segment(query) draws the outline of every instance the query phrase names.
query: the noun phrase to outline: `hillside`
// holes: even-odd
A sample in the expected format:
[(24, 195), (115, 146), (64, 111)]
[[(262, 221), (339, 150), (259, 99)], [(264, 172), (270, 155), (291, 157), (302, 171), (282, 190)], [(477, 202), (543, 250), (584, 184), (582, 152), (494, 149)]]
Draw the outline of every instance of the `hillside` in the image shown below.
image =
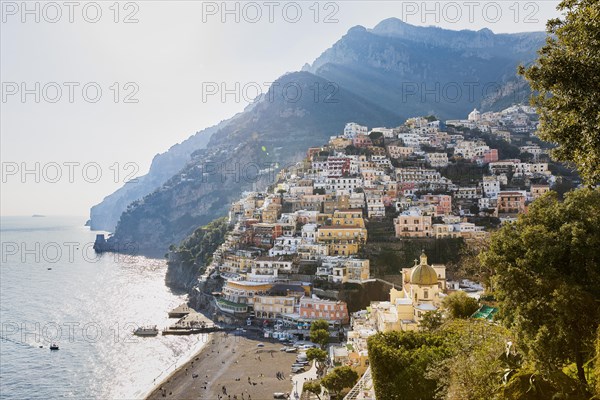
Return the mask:
[(516, 66), (531, 61), (544, 40), (545, 33), (533, 33), (497, 35), (486, 29), (478, 31), (454, 31), (431, 27), (416, 27), (391, 17), (369, 30), (356, 26), (301, 72), (287, 74), (278, 79), (267, 95), (231, 119), (200, 132), (186, 141), (155, 157), (150, 172), (135, 184), (128, 184), (91, 209), (91, 229), (111, 230), (119, 219), (112, 242), (127, 241), (144, 252), (162, 255), (170, 243), (177, 243), (198, 227), (225, 213), (227, 203), (243, 191), (268, 184), (274, 176), (273, 171), (266, 171), (298, 160), (308, 147), (318, 145), (330, 136), (340, 133), (346, 122), (352, 121), (369, 126), (396, 126), (408, 116), (434, 114), (442, 119), (463, 117), (474, 108), (497, 109), (523, 98), (529, 91), (528, 85), (516, 78)]
[(120, 217), (130, 203), (143, 197), (158, 188), (181, 169), (189, 160), (192, 153), (197, 150), (205, 147), (213, 133), (224, 127), (228, 121), (224, 121), (219, 124), (200, 131), (191, 136), (183, 142), (174, 145), (165, 152), (157, 155), (153, 158), (150, 168), (147, 174), (137, 178), (134, 182), (128, 182), (112, 194), (108, 195), (98, 204), (93, 206), (90, 211), (90, 229), (97, 230), (114, 231)]
[(516, 76), (516, 67), (520, 64), (527, 64), (535, 58), (536, 50), (544, 44), (545, 34), (541, 32), (512, 34), (495, 34), (488, 29), (455, 31), (432, 27), (416, 27), (394, 18), (383, 21), (370, 30), (360, 26), (354, 27), (329, 49), (304, 69), (352, 90), (375, 103), (407, 118), (415, 115), (434, 114), (444, 120), (467, 114), (474, 108), (497, 111), (506, 105), (526, 99), (530, 89)]
[[(243, 191), (264, 187), (273, 180), (277, 168), (300, 160), (305, 154), (307, 148), (327, 141), (329, 137), (342, 131), (345, 123), (350, 120), (371, 126), (398, 125), (402, 122), (395, 114), (380, 107), (343, 88), (333, 95), (326, 88), (329, 82), (306, 71), (286, 74), (275, 82), (267, 95), (248, 111), (229, 123), (212, 137), (205, 149), (195, 152), (191, 161), (179, 172), (157, 190), (142, 199), (131, 204), (121, 217), (114, 235), (109, 239), (111, 244), (130, 243), (141, 252), (154, 255), (161, 255), (165, 253), (169, 245), (178, 243), (197, 228), (226, 213), (230, 202), (238, 197)], [(290, 88), (287, 93), (280, 88), (293, 87), (299, 88), (302, 95), (297, 98)], [(322, 90), (315, 91), (315, 85)]]

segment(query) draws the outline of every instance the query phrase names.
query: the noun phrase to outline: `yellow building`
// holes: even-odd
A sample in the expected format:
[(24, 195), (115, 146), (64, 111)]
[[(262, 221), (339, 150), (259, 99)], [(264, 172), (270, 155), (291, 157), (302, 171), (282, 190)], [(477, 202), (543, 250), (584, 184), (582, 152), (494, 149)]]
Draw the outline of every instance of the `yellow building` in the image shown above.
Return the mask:
[(394, 219), (394, 224), (396, 237), (410, 237), (412, 238), (429, 237), (433, 236), (432, 229), (432, 217), (429, 215), (421, 215), (420, 213), (407, 211)]
[(326, 244), (328, 246), (330, 255), (353, 255), (358, 253), (361, 244), (366, 243), (367, 237), (367, 231), (365, 228), (350, 226), (343, 226), (324, 226), (319, 228), (317, 234), (317, 242)]
[(281, 215), (281, 210), (282, 206), (279, 204), (274, 203), (270, 203), (266, 208), (262, 210), (262, 222), (269, 223), (273, 223), (277, 222), (277, 221)]
[(254, 297), (254, 313), (256, 318), (267, 319), (275, 319), (280, 318), (284, 314), (293, 314), (296, 302), (296, 298), (292, 296), (265, 296), (262, 295)]
[(390, 302), (375, 302), (371, 303), (372, 314), (378, 331), (385, 332), (392, 330), (401, 330), (406, 331), (417, 330), (418, 326), (424, 315), (428, 312), (437, 310), (441, 303), (440, 294), (446, 289), (445, 270), (445, 265), (427, 265), (427, 257), (423, 251), (419, 263), (416, 259), (413, 268), (404, 268), (402, 272), (403, 278), (403, 290), (390, 289)]
[(370, 263), (368, 259), (357, 259), (349, 258), (341, 265), (333, 268), (332, 277), (333, 282), (338, 283), (344, 283), (349, 282), (356, 283), (360, 283), (370, 278)]
[(331, 139), (330, 139), (329, 143), (333, 149), (344, 149), (352, 144), (352, 140), (347, 138), (341, 137), (336, 137)]
[(350, 210), (335, 210), (333, 214), (332, 221), (332, 226), (340, 226), (357, 227), (364, 228), (365, 226), (362, 210), (358, 209), (352, 209)]
[(530, 189), (531, 193), (531, 198), (536, 199), (542, 196), (548, 192), (550, 191), (550, 186), (546, 184), (532, 184)]
[(226, 252), (223, 256), (222, 264), (219, 266), (220, 271), (225, 272), (237, 273), (249, 271), (254, 264), (254, 256), (249, 256), (243, 255), (238, 252), (234, 253), (230, 252)]
[(273, 287), (274, 283), (268, 282), (240, 281), (230, 280), (224, 285), (222, 292), (223, 292), (223, 299), (227, 300), (234, 303), (239, 303), (249, 305), (254, 304), (254, 295), (266, 295), (268, 290)]

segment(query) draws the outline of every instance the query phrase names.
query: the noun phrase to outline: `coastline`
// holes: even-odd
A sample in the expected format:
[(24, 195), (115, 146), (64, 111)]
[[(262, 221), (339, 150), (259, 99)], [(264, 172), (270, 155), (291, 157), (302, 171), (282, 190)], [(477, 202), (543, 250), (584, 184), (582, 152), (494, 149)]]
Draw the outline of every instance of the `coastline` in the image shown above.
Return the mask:
[[(272, 398), (274, 392), (290, 393), (292, 388), (290, 368), (296, 357), (295, 353), (281, 352), (282, 344), (262, 338), (258, 333), (232, 334), (218, 332), (211, 334), (205, 346), (190, 359), (168, 375), (163, 381), (156, 385), (143, 399), (149, 400), (170, 399), (223, 399), (234, 398), (248, 400), (255, 399)], [(265, 346), (259, 347), (259, 342)]]
[(202, 344), (199, 348), (196, 346), (192, 349), (181, 356), (177, 361), (154, 378), (151, 387), (143, 391), (140, 398), (146, 399), (160, 387), (165, 382), (169, 380), (172, 376), (176, 374), (193, 360), (204, 352), (210, 342), (211, 342), (213, 333), (198, 334), (198, 345)]

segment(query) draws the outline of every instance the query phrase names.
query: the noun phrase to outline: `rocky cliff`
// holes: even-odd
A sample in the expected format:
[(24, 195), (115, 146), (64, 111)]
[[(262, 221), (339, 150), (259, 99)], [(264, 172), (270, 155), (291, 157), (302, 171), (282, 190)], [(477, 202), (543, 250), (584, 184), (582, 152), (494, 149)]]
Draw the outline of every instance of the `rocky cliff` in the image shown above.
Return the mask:
[(195, 151), (205, 147), (213, 133), (224, 127), (230, 120), (226, 120), (216, 125), (200, 131), (191, 136), (183, 142), (174, 145), (165, 152), (156, 155), (153, 159), (148, 173), (128, 183), (113, 193), (105, 197), (103, 201), (91, 208), (89, 225), (92, 230), (114, 231), (120, 217), (130, 203), (143, 197), (158, 188), (179, 171), (190, 159), (191, 154)]
[(455, 31), (432, 27), (416, 27), (394, 18), (390, 18), (369, 29), (359, 26), (353, 28), (329, 49), (304, 69), (349, 88), (372, 102), (397, 113), (404, 119), (415, 115), (434, 114), (442, 119), (464, 117), (474, 108), (497, 110), (504, 105), (503, 99), (508, 98), (510, 104), (526, 100), (529, 93), (527, 85), (517, 85), (516, 67), (520, 64), (527, 64), (535, 58), (536, 52), (544, 43), (546, 35), (542, 32), (510, 34), (495, 34), (488, 29)]
[(308, 72), (298, 72), (285, 75), (275, 82), (267, 94), (250, 109), (239, 116), (213, 135), (205, 149), (194, 152), (191, 160), (181, 170), (158, 189), (140, 200), (133, 202), (121, 216), (113, 236), (108, 241), (112, 243), (130, 243), (141, 252), (146, 254), (165, 253), (170, 244), (177, 244), (197, 228), (226, 213), (231, 202), (239, 197), (243, 191), (266, 187), (273, 180), (278, 169), (302, 159), (308, 147), (325, 142), (329, 137), (342, 131), (345, 123), (351, 120), (370, 126), (397, 126), (401, 121), (396, 115), (341, 87), (332, 87), (329, 82)]
[(544, 43), (545, 33), (497, 35), (486, 29), (478, 31), (453, 31), (430, 27), (415, 27), (393, 18), (382, 22), (370, 30), (359, 26), (352, 29), (303, 71), (284, 75), (275, 82), (267, 94), (232, 119), (199, 133), (180, 145), (155, 158), (151, 172), (135, 186), (127, 185), (92, 209), (92, 228), (110, 230), (119, 214), (123, 210), (109, 244), (127, 243), (114, 248), (135, 248), (148, 255), (163, 255), (170, 244), (178, 243), (197, 228), (224, 214), (230, 204), (242, 191), (263, 187), (271, 182), (278, 168), (301, 159), (308, 147), (322, 144), (329, 136), (340, 133), (346, 122), (352, 121), (369, 126), (396, 126), (410, 116), (434, 114), (441, 118), (463, 118), (474, 108), (495, 109), (524, 99), (530, 88), (516, 77), (516, 66), (533, 60), (536, 50)]

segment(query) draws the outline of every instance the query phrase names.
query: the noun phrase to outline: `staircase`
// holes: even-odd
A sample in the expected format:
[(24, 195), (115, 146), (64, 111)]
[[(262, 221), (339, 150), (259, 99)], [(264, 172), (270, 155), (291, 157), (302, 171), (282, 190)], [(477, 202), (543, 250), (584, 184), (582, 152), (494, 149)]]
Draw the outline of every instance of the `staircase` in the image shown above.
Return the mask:
[(358, 381), (355, 385), (350, 391), (344, 398), (344, 400), (376, 400), (373, 385), (371, 374), (370, 365), (363, 375)]

